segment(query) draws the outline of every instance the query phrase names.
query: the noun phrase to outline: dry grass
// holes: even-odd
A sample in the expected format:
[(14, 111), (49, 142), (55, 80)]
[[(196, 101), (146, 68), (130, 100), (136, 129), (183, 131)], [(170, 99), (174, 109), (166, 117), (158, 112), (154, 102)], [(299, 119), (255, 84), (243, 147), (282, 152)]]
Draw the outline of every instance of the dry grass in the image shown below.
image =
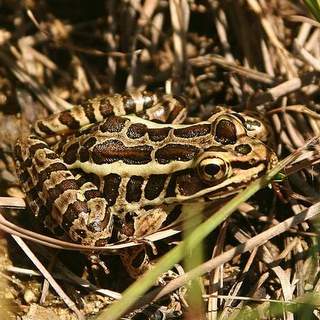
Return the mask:
[[(9, 235), (0, 245), (5, 259), (1, 259), (1, 277), (5, 283), (4, 295), (0, 296), (13, 318), (17, 315), (30, 319), (69, 319), (96, 314), (120, 295), (130, 282), (115, 261), (115, 271), (101, 279), (101, 274), (93, 275), (83, 255), (74, 251), (62, 252), (57, 248), (82, 249), (70, 244), (64, 244), (26, 231), (33, 228), (33, 219), (26, 211), (16, 210), (24, 207), (23, 196), (16, 178), (12, 153), (12, 147), (17, 137), (29, 130), (28, 124), (50, 113), (60, 111), (97, 94), (119, 92), (131, 88), (161, 90), (183, 95), (189, 100), (189, 116), (204, 118), (219, 104), (231, 105), (236, 110), (256, 110), (270, 120), (273, 148), (281, 159), (306, 144), (307, 140), (320, 135), (320, 33), (319, 24), (310, 18), (303, 1), (271, 0), (207, 1), (198, 2), (182, 0), (108, 1), (8, 1), (1, 1), (0, 24), (0, 186), (1, 195), (0, 205), (9, 209), (2, 209), (1, 228), (8, 232), (52, 243), (52, 250), (27, 240), (23, 253)], [(236, 317), (271, 318), (270, 312), (278, 312), (278, 318), (293, 319), (296, 314), (304, 319), (319, 318), (318, 300), (307, 300), (310, 294), (319, 291), (318, 223), (307, 214), (318, 208), (320, 184), (319, 147), (314, 144), (286, 169), (287, 179), (275, 185), (274, 190), (266, 188), (249, 201), (242, 204), (237, 212), (225, 221), (204, 243), (204, 258), (207, 262), (167, 284), (162, 291), (157, 289), (139, 301), (140, 318), (165, 315), (167, 319), (184, 318), (232, 319)], [(185, 285), (191, 274), (200, 271), (203, 304), (199, 309), (187, 307)], [(240, 255), (229, 254), (248, 241), (254, 245)], [(280, 231), (280, 222), (295, 217), (298, 222)], [(178, 241), (171, 233), (151, 236), (151, 241), (169, 237)], [(163, 298), (143, 310), (144, 305), (153, 299), (156, 293)], [(162, 295), (170, 293), (170, 299), (164, 299)], [(178, 266), (178, 273), (183, 274), (184, 270)], [(23, 248), (21, 239), (14, 237)], [(304, 304), (291, 304), (301, 300)], [(67, 308), (61, 298), (72, 308)], [(279, 302), (287, 302), (278, 308)], [(40, 275), (34, 265), (41, 271)]]

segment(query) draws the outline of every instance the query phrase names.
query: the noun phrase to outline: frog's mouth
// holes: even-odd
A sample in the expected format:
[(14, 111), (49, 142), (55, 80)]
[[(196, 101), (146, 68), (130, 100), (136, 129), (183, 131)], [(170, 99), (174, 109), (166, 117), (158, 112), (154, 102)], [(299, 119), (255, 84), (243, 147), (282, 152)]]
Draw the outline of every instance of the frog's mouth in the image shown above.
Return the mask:
[(264, 174), (270, 167), (266, 162), (262, 161), (257, 163), (252, 167), (244, 168), (238, 168), (234, 167), (230, 176), (214, 185), (209, 185), (204, 183), (197, 174), (190, 172), (186, 175), (177, 178), (175, 189), (175, 197), (166, 199), (168, 203), (173, 202), (187, 202), (195, 200), (199, 201), (201, 198), (205, 201), (210, 201), (225, 198), (239, 192), (251, 182)]
[(184, 186), (179, 185), (177, 189), (179, 195), (182, 201), (185, 197), (185, 200), (190, 199), (205, 197), (209, 199), (213, 199), (222, 197), (226, 197), (237, 192), (249, 183), (257, 178), (263, 174), (266, 170), (265, 163), (261, 163), (258, 165), (247, 169), (243, 169), (233, 172), (232, 176), (229, 177), (220, 183), (213, 186), (209, 186), (192, 194), (188, 191), (188, 186), (184, 185)]
[[(207, 201), (224, 198), (236, 193), (237, 193), (243, 189), (251, 182), (265, 174), (267, 170), (271, 169), (277, 164), (278, 160), (274, 152), (261, 143), (255, 145), (256, 149), (261, 151), (250, 158), (246, 157), (237, 156), (233, 153), (220, 153), (214, 152), (210, 160), (207, 152), (206, 156), (209, 161), (209, 165), (213, 158), (215, 161), (211, 163), (217, 164), (216, 158), (224, 160), (225, 164), (224, 169), (225, 173), (220, 180), (213, 180), (210, 184), (210, 180), (204, 180), (202, 172), (198, 170), (198, 175), (195, 170), (177, 178), (175, 188), (176, 200), (183, 202), (202, 198)], [(200, 156), (200, 164), (207, 164)]]

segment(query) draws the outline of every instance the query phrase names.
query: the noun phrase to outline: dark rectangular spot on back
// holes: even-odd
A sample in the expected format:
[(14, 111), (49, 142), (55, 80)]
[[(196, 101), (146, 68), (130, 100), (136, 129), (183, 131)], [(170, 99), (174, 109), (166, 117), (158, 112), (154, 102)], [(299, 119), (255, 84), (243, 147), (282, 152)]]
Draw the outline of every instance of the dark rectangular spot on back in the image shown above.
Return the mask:
[(166, 164), (172, 161), (187, 161), (192, 160), (199, 151), (200, 150), (196, 147), (191, 145), (181, 144), (169, 144), (157, 150), (155, 154), (156, 160), (161, 164)]
[(92, 150), (92, 160), (97, 164), (112, 163), (116, 161), (122, 161), (127, 164), (145, 164), (151, 161), (151, 153), (153, 149), (151, 146), (145, 145), (130, 147), (126, 147), (121, 141), (112, 139), (96, 145)]
[(111, 116), (106, 119), (103, 122), (100, 126), (100, 130), (103, 132), (121, 132), (125, 125), (125, 122), (128, 120), (125, 118), (115, 116)]
[(183, 128), (176, 129), (174, 130), (174, 134), (176, 137), (187, 138), (193, 138), (203, 136), (211, 133), (211, 125), (209, 124), (197, 124), (199, 125), (194, 125)]
[(130, 126), (127, 131), (127, 134), (128, 138), (133, 139), (137, 139), (143, 137), (146, 133), (148, 129), (146, 125), (144, 124), (139, 123), (135, 123), (131, 125)]
[(168, 135), (171, 129), (170, 127), (166, 127), (162, 128), (154, 128), (148, 129), (148, 134), (151, 141), (158, 142), (164, 140)]

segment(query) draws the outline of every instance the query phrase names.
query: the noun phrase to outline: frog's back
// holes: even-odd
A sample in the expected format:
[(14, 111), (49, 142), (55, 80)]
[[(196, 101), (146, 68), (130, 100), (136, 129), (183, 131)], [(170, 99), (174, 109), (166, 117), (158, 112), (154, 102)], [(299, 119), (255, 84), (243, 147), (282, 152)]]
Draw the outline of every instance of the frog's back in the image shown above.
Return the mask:
[(79, 168), (88, 173), (93, 173), (101, 177), (111, 174), (117, 174), (123, 177), (135, 175), (147, 177), (153, 174), (169, 174), (192, 167), (194, 160), (203, 149), (212, 145), (211, 123), (205, 122), (194, 125), (180, 125), (158, 124), (133, 116), (120, 117), (112, 116), (101, 123), (87, 128), (76, 134), (58, 143), (55, 149), (62, 156), (63, 160), (71, 169)]

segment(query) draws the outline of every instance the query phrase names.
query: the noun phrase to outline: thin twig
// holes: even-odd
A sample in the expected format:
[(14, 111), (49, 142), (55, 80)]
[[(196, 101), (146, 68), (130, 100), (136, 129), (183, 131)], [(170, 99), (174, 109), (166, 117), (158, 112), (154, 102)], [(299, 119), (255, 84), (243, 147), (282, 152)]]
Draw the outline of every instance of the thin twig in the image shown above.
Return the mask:
[(210, 272), (221, 265), (226, 263), (235, 257), (239, 255), (252, 250), (255, 248), (264, 244), (271, 239), (281, 234), (303, 222), (313, 218), (320, 214), (320, 202), (319, 202), (295, 216), (287, 219), (275, 226), (253, 237), (246, 242), (235, 247), (212, 259), (211, 259), (181, 276), (171, 281), (164, 287), (155, 289), (141, 298), (139, 302), (133, 306), (131, 310), (137, 309), (157, 300), (166, 295), (176, 290), (180, 287), (187, 284), (190, 280), (203, 275), (206, 273)]
[(21, 238), (17, 236), (13, 235), (12, 236), (13, 238), (24, 252), (48, 281), (52, 287), (56, 292), (62, 299), (71, 310), (76, 314), (78, 319), (81, 320), (85, 320), (84, 316), (76, 306), (72, 300), (68, 297), (59, 285), (43, 265), (37, 258)]

